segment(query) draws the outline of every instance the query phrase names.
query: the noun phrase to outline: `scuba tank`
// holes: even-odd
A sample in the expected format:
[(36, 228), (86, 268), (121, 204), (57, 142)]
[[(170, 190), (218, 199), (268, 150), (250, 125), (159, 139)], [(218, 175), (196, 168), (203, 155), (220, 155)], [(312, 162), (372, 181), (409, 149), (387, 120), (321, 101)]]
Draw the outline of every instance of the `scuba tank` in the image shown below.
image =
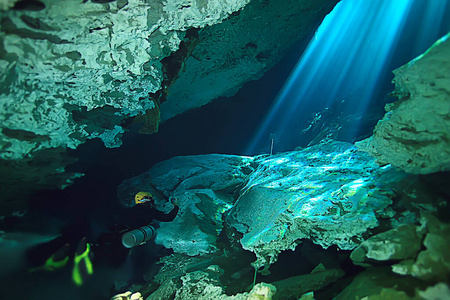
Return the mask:
[(156, 232), (154, 227), (150, 225), (146, 225), (137, 229), (127, 232), (122, 235), (122, 244), (127, 248), (131, 248), (142, 244), (151, 239), (155, 236)]

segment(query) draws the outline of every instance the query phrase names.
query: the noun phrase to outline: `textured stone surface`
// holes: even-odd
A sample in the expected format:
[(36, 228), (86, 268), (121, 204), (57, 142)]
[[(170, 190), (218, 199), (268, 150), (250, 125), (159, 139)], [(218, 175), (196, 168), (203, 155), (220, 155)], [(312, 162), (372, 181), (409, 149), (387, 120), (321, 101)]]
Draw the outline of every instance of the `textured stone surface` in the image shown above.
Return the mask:
[[(162, 104), (162, 121), (166, 120), (189, 109), (201, 106), (218, 97), (233, 95), (245, 82), (259, 78), (280, 59), (293, 44), (311, 34), (321, 21), (332, 9), (339, 0), (285, 0), (281, 1), (271, 0), (260, 1), (256, 0), (251, 2), (239, 13), (217, 25), (199, 30), (199, 41), (192, 53), (183, 63), (182, 69), (175, 81), (168, 89), (168, 100)], [(297, 49), (300, 53), (304, 49)]]
[[(226, 299), (244, 295), (224, 296), (225, 286), (231, 287), (234, 294), (244, 290), (251, 282), (256, 267), (258, 281), (263, 281), (268, 267), (276, 261), (279, 253), (290, 249), (309, 256), (301, 263), (308, 264), (314, 261), (329, 263), (329, 256), (316, 256), (303, 240), (320, 245), (315, 250), (330, 247), (348, 250), (358, 247), (363, 250), (355, 262), (372, 263), (376, 260), (401, 260), (405, 263), (394, 265), (394, 271), (408, 276), (400, 280), (390, 267), (386, 266), (363, 274), (343, 296), (356, 292), (375, 297), (394, 297), (406, 294), (404, 287), (413, 284), (431, 276), (427, 270), (432, 270), (434, 278), (443, 278), (448, 272), (447, 256), (443, 251), (448, 248), (443, 236), (448, 235), (448, 226), (431, 217), (424, 217), (421, 226), (412, 225), (416, 218), (405, 218), (392, 210), (392, 199), (395, 194), (395, 209), (404, 210), (400, 204), (403, 194), (408, 195), (408, 191), (403, 190), (405, 184), (413, 190), (417, 188), (411, 178), (416, 176), (397, 171), (391, 167), (379, 167), (372, 157), (348, 143), (329, 141), (315, 146), (270, 156), (244, 157), (229, 155), (207, 155), (176, 157), (158, 164), (142, 175), (128, 180), (121, 186), (119, 196), (126, 203), (132, 202), (132, 197), (137, 190), (151, 190), (157, 196), (157, 205), (161, 207), (168, 199), (176, 198), (180, 199), (180, 211), (174, 222), (161, 224), (157, 234), (157, 242), (176, 252), (162, 259), (160, 272), (155, 276), (155, 285), (162, 285), (155, 295), (187, 299), (192, 292), (200, 299)], [(313, 273), (291, 277), (272, 282), (281, 298), (298, 297), (311, 290), (319, 290), (343, 275), (339, 269), (316, 269)], [(369, 238), (382, 219), (382, 226), (375, 230), (399, 224), (396, 228)], [(270, 271), (277, 272), (275, 264)], [(417, 204), (423, 210), (420, 200)]]
[(326, 269), (323, 265), (319, 264), (310, 274), (301, 275), (292, 277), (279, 281), (271, 283), (276, 287), (277, 291), (276, 295), (276, 299), (298, 299), (303, 294), (313, 291), (317, 291), (325, 287), (334, 282), (345, 274), (343, 270), (337, 269)]
[[(188, 109), (202, 105), (217, 97), (232, 94), (246, 81), (258, 78), (281, 58), (289, 46), (308, 34), (312, 34), (314, 29), (338, 1), (334, 0), (308, 1), (252, 1), (252, 9), (239, 13), (251, 0), (153, 0), (83, 1), (70, 0), (14, 1), (2, 0), (0, 7), (0, 159), (9, 160), (31, 159), (40, 152), (55, 148), (75, 148), (89, 139), (100, 138), (107, 147), (120, 147), (122, 136), (132, 122), (143, 123), (140, 133), (149, 134), (156, 132), (160, 122)], [(51, 173), (61, 174), (67, 165), (61, 164)], [(18, 184), (20, 189), (35, 189), (25, 182)], [(21, 174), (24, 168), (7, 170), (15, 174)], [(49, 184), (50, 189), (63, 186)], [(10, 195), (0, 195), (4, 199)]]
[(207, 188), (216, 191), (226, 190), (231, 188), (232, 192), (253, 170), (251, 163), (255, 160), (251, 157), (247, 157), (232, 155), (210, 154), (206, 155), (188, 156), (175, 157), (166, 161), (157, 164), (149, 170), (148, 175), (151, 179), (151, 183), (168, 195), (180, 195), (189, 190), (201, 188)]
[(402, 277), (396, 276), (386, 267), (368, 269), (358, 274), (353, 280), (340, 294), (333, 298), (337, 300), (353, 299), (378, 300), (418, 300), (423, 298), (414, 297), (414, 288), (421, 286), (420, 280), (408, 277)]
[(276, 261), (278, 253), (288, 249), (294, 249), (301, 239), (309, 239), (324, 248), (334, 245), (346, 250), (353, 249), (359, 244), (367, 230), (379, 226), (378, 217), (390, 217), (394, 214), (390, 208), (392, 192), (390, 185), (405, 176), (389, 167), (380, 168), (369, 155), (358, 150), (351, 144), (339, 142), (328, 142), (304, 149), (265, 157), (245, 157), (229, 155), (207, 155), (176, 157), (158, 164), (145, 173), (123, 183), (119, 189), (119, 197), (125, 203), (132, 203), (134, 194), (140, 190), (148, 190), (155, 194), (159, 206), (169, 199), (178, 198), (181, 211), (173, 222), (161, 224), (157, 232), (157, 242), (179, 253), (194, 255), (210, 253), (217, 250), (217, 240), (225, 222), (228, 229), (233, 228), (241, 233), (236, 235), (243, 249), (254, 252), (257, 256), (256, 266), (268, 266)]
[(260, 163), (256, 171), (251, 174), (236, 203), (228, 213), (227, 222), (244, 235), (240, 240), (243, 248), (256, 253), (257, 257), (256, 266), (268, 265), (276, 261), (279, 252), (289, 249), (294, 249), (300, 239), (308, 239), (325, 248), (335, 244), (341, 249), (352, 250), (359, 244), (367, 230), (378, 226), (379, 215), (392, 216), (390, 209), (386, 209), (391, 203), (391, 195), (390, 184), (400, 179), (402, 175), (389, 168), (381, 169), (369, 155), (359, 151), (351, 144), (338, 142), (331, 142), (296, 151), (278, 154), (255, 162)]
[[(310, 273), (286, 278), (269, 284), (264, 282), (264, 277), (260, 277), (261, 282), (252, 287), (250, 292), (246, 293), (233, 293), (228, 290), (225, 296), (225, 288), (228, 284), (224, 284), (225, 279), (223, 267), (227, 267), (228, 262), (222, 261), (220, 265), (215, 265), (212, 260), (199, 257), (193, 258), (177, 256), (179, 257), (167, 257), (162, 260), (163, 265), (155, 279), (162, 284), (155, 292), (150, 295), (148, 299), (167, 299), (171, 298), (178, 299), (236, 299), (254, 300), (261, 299), (298, 299), (302, 294), (313, 291), (317, 291), (329, 285), (344, 275), (344, 271), (337, 269), (328, 269), (320, 264)], [(180, 282), (176, 291), (166, 288), (169, 286), (174, 286), (173, 282)], [(235, 279), (228, 285), (236, 285), (236, 282), (243, 279)], [(195, 265), (194, 260), (197, 260), (196, 271), (191, 271)], [(250, 286), (245, 289), (250, 291)], [(186, 269), (186, 265), (192, 266)], [(225, 254), (225, 258), (230, 255)]]
[(233, 195), (238, 186), (242, 185), (249, 173), (253, 170), (250, 165), (254, 158), (229, 155), (210, 154), (206, 155), (175, 157), (155, 165), (146, 173), (126, 181), (119, 188), (119, 198), (127, 204), (132, 203), (135, 193), (141, 190), (145, 190), (153, 192), (157, 198), (157, 203), (163, 204), (166, 198), (177, 198), (180, 204), (180, 212), (173, 222), (167, 223), (161, 223), (157, 233), (156, 241), (168, 248), (172, 248), (177, 253), (183, 253), (192, 256), (216, 251), (216, 241), (223, 228), (223, 213), (231, 207), (235, 200)]
[(450, 289), (448, 285), (448, 284), (441, 282), (442, 283), (438, 283), (434, 286), (430, 287), (423, 291), (418, 291), (418, 295), (424, 299), (450, 299)]
[(450, 224), (447, 224), (440, 221), (435, 217), (429, 214), (424, 214), (421, 221), (422, 224), (425, 228), (426, 234), (423, 240), (423, 250), (419, 252), (417, 256), (412, 259), (403, 261), (398, 264), (392, 266), (393, 272), (403, 275), (411, 275), (411, 276), (426, 280), (436, 280), (447, 281), (450, 274), (450, 254), (448, 251), (450, 244), (449, 238), (450, 234)]
[(386, 107), (387, 112), (383, 119), (378, 122), (372, 137), (357, 144), (357, 146), (372, 154), (382, 164), (391, 164), (398, 168), (410, 173), (423, 174), (450, 170), (450, 41), (447, 35), (436, 43), (424, 54), (407, 64), (394, 71), (395, 94), (400, 100)]
[(375, 235), (364, 241), (352, 252), (351, 257), (354, 263), (359, 264), (363, 263), (366, 259), (370, 259), (379, 261), (392, 260), (401, 260), (415, 257), (420, 250), (422, 245), (422, 234), (418, 230), (417, 226), (410, 224), (405, 224), (391, 230)]
[[(170, 0), (162, 2), (155, 0), (150, 1), (134, 0), (99, 3), (92, 2), (44, 0), (41, 7), (27, 6), (23, 8), (0, 12), (1, 24), (0, 41), (2, 45), (0, 52), (0, 122), (2, 131), (0, 135), (0, 159), (20, 159), (31, 152), (43, 149), (59, 147), (75, 148), (87, 138), (101, 137), (107, 147), (121, 146), (119, 136), (124, 132), (119, 122), (125, 118), (142, 114), (157, 108), (157, 103), (148, 96), (160, 90), (163, 77), (160, 60), (177, 50), (186, 29), (192, 27), (199, 28), (219, 22), (244, 6), (249, 0), (209, 1)], [(94, 113), (99, 113), (104, 118), (99, 118)]]
[(254, 286), (250, 292), (240, 293), (230, 296), (226, 295), (219, 279), (222, 271), (218, 266), (213, 265), (208, 267), (205, 271), (199, 271), (188, 273), (181, 277), (182, 284), (181, 288), (177, 291), (174, 300), (188, 300), (192, 299), (207, 300), (213, 299), (222, 300), (272, 300), (274, 295), (276, 294), (276, 289), (272, 284), (260, 283)]

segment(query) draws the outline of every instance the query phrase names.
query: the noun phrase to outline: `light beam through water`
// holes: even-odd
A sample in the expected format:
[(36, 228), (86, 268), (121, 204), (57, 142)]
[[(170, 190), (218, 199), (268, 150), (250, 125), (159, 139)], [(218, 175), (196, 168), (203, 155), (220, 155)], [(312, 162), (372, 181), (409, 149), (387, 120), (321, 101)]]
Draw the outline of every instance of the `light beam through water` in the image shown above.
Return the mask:
[[(392, 70), (400, 65), (393, 66), (392, 59), (396, 52), (406, 51), (398, 45), (399, 40), (411, 29), (412, 23), (421, 30), (410, 34), (413, 38), (407, 41), (416, 56), (425, 50), (440, 37), (438, 33), (443, 30), (441, 24), (449, 12), (448, 0), (434, 0), (430, 1), (420, 0), (342, 0), (324, 20), (280, 91), (268, 112), (260, 128), (248, 146), (246, 154), (253, 155), (268, 147), (270, 133), (276, 133), (278, 140), (284, 140), (285, 144), (294, 147), (299, 144), (301, 129), (312, 114), (343, 100), (347, 102), (346, 106), (347, 114), (358, 114), (362, 116), (372, 102), (382, 97), (381, 88), (392, 79)], [(353, 140), (359, 127), (355, 124), (354, 129), (346, 133), (346, 140)]]

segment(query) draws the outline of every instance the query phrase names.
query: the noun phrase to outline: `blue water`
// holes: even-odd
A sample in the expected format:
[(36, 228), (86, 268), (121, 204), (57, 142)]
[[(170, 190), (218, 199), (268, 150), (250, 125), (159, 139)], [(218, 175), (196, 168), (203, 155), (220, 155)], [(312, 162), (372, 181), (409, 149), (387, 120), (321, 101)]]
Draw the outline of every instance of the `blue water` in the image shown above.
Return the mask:
[[(346, 0), (340, 2), (324, 20), (311, 40), (305, 52), (299, 52), (298, 62), (275, 99), (262, 122), (250, 141), (246, 150), (246, 154), (255, 154), (267, 147), (271, 135), (277, 137), (279, 151), (286, 151), (304, 143), (304, 138), (301, 133), (312, 113), (328, 108), (343, 101), (347, 103), (339, 109), (344, 116), (355, 114), (361, 116), (360, 121), (369, 112), (371, 107), (379, 105), (386, 101), (385, 96), (394, 88), (389, 84), (393, 77), (392, 71), (424, 52), (428, 48), (438, 39), (449, 31), (450, 2), (446, 0), (431, 1), (417, 0), (404, 0), (392, 1), (386, 0), (368, 1)], [(353, 143), (358, 137), (361, 122), (356, 120), (340, 138)]]

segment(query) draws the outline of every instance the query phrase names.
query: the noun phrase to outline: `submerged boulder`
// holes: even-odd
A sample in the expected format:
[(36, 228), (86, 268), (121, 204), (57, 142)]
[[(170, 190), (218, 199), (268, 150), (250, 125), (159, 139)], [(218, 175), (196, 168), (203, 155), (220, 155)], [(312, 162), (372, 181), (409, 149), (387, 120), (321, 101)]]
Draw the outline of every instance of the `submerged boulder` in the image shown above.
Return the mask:
[(351, 254), (351, 258), (355, 264), (368, 265), (363, 261), (368, 259), (377, 261), (396, 260), (401, 260), (415, 257), (422, 247), (422, 242), (423, 234), (418, 226), (410, 224), (405, 224), (398, 227), (371, 237), (360, 244)]
[(425, 174), (450, 170), (450, 104), (450, 45), (449, 34), (438, 41), (427, 51), (416, 59), (394, 71), (395, 90), (393, 94), (398, 97), (398, 101), (386, 106), (387, 112), (383, 119), (379, 121), (374, 131), (373, 136), (356, 144), (359, 148), (372, 154), (380, 164), (390, 164), (409, 173), (418, 174)]
[(275, 261), (279, 252), (289, 249), (294, 249), (302, 239), (308, 239), (324, 248), (334, 245), (344, 250), (351, 250), (358, 246), (367, 230), (379, 226), (378, 218), (393, 216), (389, 207), (393, 193), (390, 188), (390, 184), (400, 179), (403, 175), (388, 167), (379, 168), (371, 156), (357, 150), (353, 145), (341, 142), (328, 142), (304, 149), (275, 155), (257, 160), (259, 167), (251, 174), (236, 203), (229, 212), (226, 220), (228, 224), (242, 234), (240, 241), (244, 249), (254, 252), (257, 256), (256, 266), (269, 265)]
[(393, 272), (403, 275), (408, 275), (425, 280), (436, 280), (447, 281), (450, 275), (450, 255), (448, 251), (450, 244), (449, 238), (450, 234), (450, 225), (442, 222), (430, 214), (424, 214), (421, 221), (422, 225), (426, 233), (422, 243), (422, 249), (416, 256), (392, 266)]

